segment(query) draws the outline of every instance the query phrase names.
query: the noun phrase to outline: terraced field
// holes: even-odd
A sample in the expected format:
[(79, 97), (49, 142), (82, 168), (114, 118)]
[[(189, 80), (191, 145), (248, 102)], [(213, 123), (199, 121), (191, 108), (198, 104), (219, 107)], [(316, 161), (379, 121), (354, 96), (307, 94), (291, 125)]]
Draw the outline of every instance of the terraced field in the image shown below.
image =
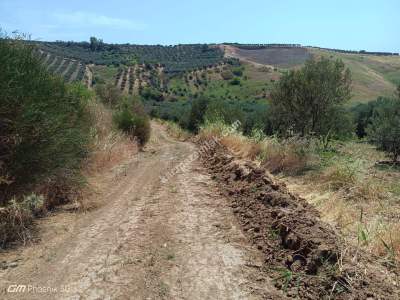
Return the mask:
[[(114, 76), (114, 85), (118, 87), (121, 91), (127, 94), (132, 94), (137, 95), (141, 89), (147, 86), (151, 86), (161, 90), (166, 86), (164, 68), (160, 65), (133, 64), (135, 65), (129, 67), (125, 66), (119, 68), (117, 72)], [(105, 70), (101, 66), (96, 66), (95, 69), (101, 71), (98, 73), (104, 73), (100, 75), (102, 75), (105, 81), (108, 81), (104, 78), (105, 74)]]
[(42, 51), (40, 54), (40, 58), (46, 67), (48, 71), (60, 75), (68, 82), (82, 81), (84, 78), (86, 70), (86, 66), (79, 61), (72, 59), (62, 57), (58, 56)]

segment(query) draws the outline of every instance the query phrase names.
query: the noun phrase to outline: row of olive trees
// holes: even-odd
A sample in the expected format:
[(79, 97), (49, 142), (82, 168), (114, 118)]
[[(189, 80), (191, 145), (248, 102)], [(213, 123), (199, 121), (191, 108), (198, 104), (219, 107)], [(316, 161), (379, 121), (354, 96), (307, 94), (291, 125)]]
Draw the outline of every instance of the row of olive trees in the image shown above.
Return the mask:
[[(323, 58), (318, 60), (309, 60), (304, 67), (298, 70), (293, 70), (283, 75), (271, 94), (271, 101), (270, 124), (272, 124), (273, 131), (282, 136), (296, 135), (305, 136), (315, 136), (328, 142), (332, 138), (341, 138), (351, 136), (354, 132), (354, 123), (350, 114), (343, 106), (351, 99), (351, 74), (342, 61)], [(394, 161), (397, 161), (400, 155), (400, 85), (397, 90), (397, 96), (374, 109), (370, 123), (366, 130), (367, 138), (380, 149), (389, 153)]]

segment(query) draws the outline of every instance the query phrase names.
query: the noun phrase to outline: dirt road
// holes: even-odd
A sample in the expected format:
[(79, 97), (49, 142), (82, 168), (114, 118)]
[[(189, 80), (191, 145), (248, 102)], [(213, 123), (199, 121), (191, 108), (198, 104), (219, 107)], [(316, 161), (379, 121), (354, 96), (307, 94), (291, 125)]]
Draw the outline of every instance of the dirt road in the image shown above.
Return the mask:
[[(123, 165), (115, 168), (106, 180), (106, 191), (96, 196), (96, 201), (103, 204), (98, 208), (85, 214), (65, 213), (41, 220), (39, 234), (41, 241), (20, 249), (0, 254), (0, 262), (8, 263), (8, 267), (0, 270), (0, 299), (261, 299), (284, 299), (283, 295), (274, 288), (270, 280), (259, 271), (262, 261), (260, 254), (244, 236), (225, 198), (218, 194), (215, 184), (198, 161), (189, 161), (184, 168), (164, 183), (160, 178), (193, 154), (195, 146), (187, 142), (178, 142), (168, 137), (161, 125), (153, 124), (152, 138), (145, 151)], [(26, 286), (25, 292), (17, 289), (14, 285)]]

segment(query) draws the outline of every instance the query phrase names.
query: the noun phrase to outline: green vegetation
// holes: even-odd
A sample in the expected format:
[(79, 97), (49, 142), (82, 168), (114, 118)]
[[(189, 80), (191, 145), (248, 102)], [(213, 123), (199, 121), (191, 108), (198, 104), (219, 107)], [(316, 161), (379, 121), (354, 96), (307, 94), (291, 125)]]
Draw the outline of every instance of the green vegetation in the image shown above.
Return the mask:
[[(398, 160), (400, 149), (400, 101), (392, 99), (395, 84), (400, 82), (399, 57), (352, 54), (293, 46), (244, 45), (239, 53), (252, 60), (271, 63), (265, 66), (224, 58), (219, 47), (208, 45), (146, 46), (130, 45), (111, 45), (93, 37), (89, 43), (61, 42), (30, 42), (23, 44), (9, 40), (1, 42), (0, 63), (5, 66), (0, 78), (1, 95), (0, 120), (0, 204), (6, 207), (9, 223), (23, 215), (28, 224), (41, 205), (40, 196), (26, 197), (26, 191), (34, 191), (36, 186), (46, 180), (62, 191), (69, 190), (63, 185), (74, 184), (78, 180), (81, 161), (87, 157), (90, 138), (94, 135), (87, 112), (87, 104), (94, 95), (79, 84), (68, 85), (57, 75), (50, 75), (48, 71), (63, 75), (68, 82), (76, 76), (77, 82), (84, 77), (85, 64), (92, 64), (94, 90), (101, 102), (96, 105), (108, 112), (107, 126), (99, 126), (104, 137), (109, 135), (103, 127), (121, 129), (126, 140), (136, 139), (142, 147), (150, 137), (149, 116), (165, 120), (164, 125), (180, 139), (186, 139), (191, 132), (204, 136), (220, 135), (224, 144), (244, 157), (257, 160), (271, 172), (285, 176), (295, 176), (317, 182), (331, 193), (344, 193), (346, 201), (360, 202), (362, 198), (366, 203), (383, 199), (378, 183), (367, 173), (372, 170), (382, 176), (389, 172), (376, 169), (375, 162), (385, 156), (366, 141), (371, 142), (390, 156), (393, 161)], [(390, 180), (384, 190), (399, 196), (398, 181)], [(364, 101), (376, 99), (378, 95), (385, 96), (371, 102), (352, 105), (354, 99)], [(289, 50), (289, 57), (282, 57), (282, 49)], [(350, 151), (349, 148), (359, 149), (362, 155)], [(370, 160), (364, 158), (365, 153), (373, 153)], [(396, 179), (397, 171), (393, 169), (390, 174)], [(2, 242), (12, 240), (14, 236), (10, 235)], [(35, 50), (33, 44), (38, 44), (41, 51)], [(314, 59), (303, 63), (314, 53)], [(232, 122), (238, 125), (230, 132)], [(228, 137), (220, 134), (229, 131)]]
[[(49, 72), (60, 75), (68, 82), (74, 81), (79, 82), (83, 79), (85, 70), (85, 65), (80, 63), (81, 62), (73, 60), (66, 58), (62, 58), (62, 56), (57, 56), (51, 55), (45, 52), (39, 53), (35, 49), (34, 53), (35, 52), (38, 58), (45, 66)], [(72, 78), (73, 73), (76, 72), (77, 68), (79, 68), (76, 78)], [(49, 58), (46, 57), (49, 55)]]
[(345, 117), (342, 105), (350, 99), (351, 87), (351, 77), (350, 72), (341, 61), (334, 61), (324, 58), (317, 60), (309, 60), (301, 70), (293, 70), (283, 75), (273, 91), (271, 95), (271, 107), (274, 127), (281, 135), (300, 134), (301, 136), (314, 135), (320, 136), (335, 135), (346, 135), (349, 130), (346, 125), (343, 129), (343, 124), (350, 122)]
[(350, 70), (352, 74), (353, 84), (352, 99), (352, 103), (359, 102), (365, 103), (375, 99), (381, 96), (386, 97), (392, 97), (396, 84), (400, 83), (400, 56), (382, 56), (357, 54), (341, 53), (324, 50), (310, 49), (310, 51), (315, 57), (326, 56), (335, 59), (341, 59)]
[(81, 161), (85, 158), (89, 139), (89, 121), (85, 112), (86, 104), (91, 94), (81, 85), (67, 86), (61, 78), (49, 74), (41, 64), (34, 52), (34, 48), (13, 40), (0, 40), (0, 63), (3, 67), (0, 76), (0, 138), (1, 142), (0, 151), (0, 204), (6, 204), (13, 196), (24, 192), (27, 188), (47, 178), (61, 176), (66, 183), (74, 178), (74, 174), (79, 168)]
[[(79, 83), (69, 84), (59, 75), (49, 72), (65, 73), (68, 78), (76, 76), (79, 81), (83, 76), (83, 66), (77, 61), (68, 68), (69, 60), (63, 60), (58, 56), (52, 59), (46, 56), (47, 65), (43, 64), (44, 55), (38, 55), (38, 51), (34, 44), (11, 38), (0, 39), (0, 63), (3, 67), (0, 76), (0, 248), (18, 239), (24, 240), (29, 237), (29, 228), (35, 217), (59, 204), (77, 200), (85, 180), (82, 174), (83, 167), (99, 168), (114, 155), (111, 148), (117, 148), (118, 156), (125, 155), (126, 149), (131, 149), (124, 134), (111, 133), (112, 124), (110, 108), (118, 110), (114, 113), (114, 120), (117, 126), (143, 145), (148, 141), (150, 133), (149, 119), (143, 107), (137, 99), (123, 97), (121, 92), (112, 85), (97, 85), (96, 90), (100, 99), (108, 108), (94, 100), (94, 93)], [(115, 147), (116, 140), (121, 143)], [(96, 151), (96, 155), (91, 154), (92, 150)]]
[(102, 102), (109, 107), (115, 107), (120, 104), (122, 94), (121, 92), (117, 87), (110, 83), (106, 84), (97, 84), (95, 87), (95, 91), (97, 95)]
[(80, 60), (86, 64), (109, 65), (107, 66), (131, 65), (137, 63), (161, 64), (165, 66), (165, 71), (169, 73), (173, 73), (202, 68), (214, 65), (223, 61), (223, 53), (219, 48), (201, 44), (168, 46), (162, 46), (158, 45), (152, 46), (123, 44), (121, 45), (103, 43), (101, 39), (91, 37), (90, 42), (35, 42), (44, 52), (53, 54), (57, 56), (70, 58)]
[(392, 157), (393, 162), (397, 162), (400, 155), (400, 98), (398, 99), (390, 99), (386, 101), (374, 109), (373, 115), (371, 119), (371, 123), (368, 127), (367, 131), (368, 137), (373, 143), (377, 145), (378, 149), (382, 150), (388, 153)]
[(145, 114), (144, 108), (139, 99), (131, 98), (124, 98), (121, 102), (118, 110), (114, 115), (114, 121), (118, 128), (128, 134), (133, 138), (138, 140), (139, 143), (142, 147), (149, 140), (151, 128), (150, 127), (150, 120), (146, 113)]

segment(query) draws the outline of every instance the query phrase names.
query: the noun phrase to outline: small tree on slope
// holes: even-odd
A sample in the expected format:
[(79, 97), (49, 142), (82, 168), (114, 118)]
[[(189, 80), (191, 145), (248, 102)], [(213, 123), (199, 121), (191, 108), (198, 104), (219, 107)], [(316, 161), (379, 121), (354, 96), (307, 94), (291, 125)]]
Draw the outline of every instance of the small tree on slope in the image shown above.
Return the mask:
[(345, 68), (343, 62), (339, 60), (334, 61), (324, 58), (317, 60), (311, 60), (307, 61), (304, 67), (299, 70), (293, 70), (283, 75), (275, 87), (271, 94), (271, 105), (274, 128), (282, 135), (286, 135), (290, 132), (304, 136), (315, 134), (319, 136), (337, 133), (347, 131), (348, 127), (342, 125), (349, 124), (348, 119), (343, 119), (343, 112), (342, 105), (350, 99), (351, 95), (351, 75), (349, 69)]

